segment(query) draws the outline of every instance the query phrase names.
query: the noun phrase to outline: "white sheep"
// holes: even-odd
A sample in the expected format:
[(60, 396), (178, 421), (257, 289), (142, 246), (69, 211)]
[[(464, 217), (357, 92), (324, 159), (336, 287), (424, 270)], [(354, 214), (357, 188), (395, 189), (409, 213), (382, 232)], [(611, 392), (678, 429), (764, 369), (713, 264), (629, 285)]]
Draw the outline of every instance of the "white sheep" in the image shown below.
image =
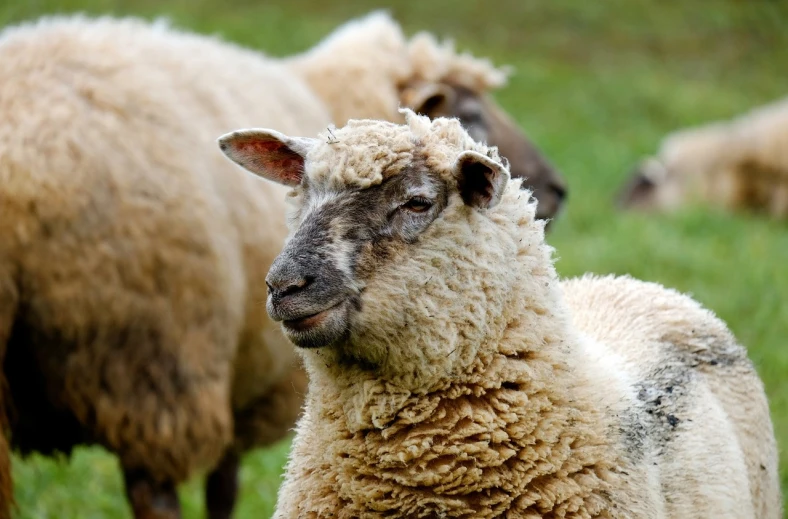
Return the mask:
[(664, 138), (656, 155), (645, 159), (637, 166), (619, 195), (619, 206), (630, 209), (661, 211), (670, 211), (692, 204), (700, 203), (733, 211), (743, 210), (763, 213), (778, 219), (788, 219), (788, 122), (788, 97), (760, 107), (727, 121), (720, 121), (677, 131)]
[[(456, 120), (428, 118), (406, 111), (406, 125), (360, 119), (318, 139), (288, 136), (272, 130), (242, 130), (225, 135), (218, 141), (226, 156), (259, 176), (291, 187), (288, 242), (268, 273), (268, 312), (301, 350), (309, 375), (309, 390), (278, 501), (275, 518), (474, 517), (779, 518), (781, 511), (775, 440), (763, 386), (745, 352), (721, 321), (688, 297), (662, 287), (628, 278), (590, 277), (559, 283), (534, 204), (510, 176), (496, 149), (474, 142)], [(276, 159), (284, 153), (295, 160), (285, 165)]]
[[(270, 125), (284, 132), (311, 134), (349, 116), (401, 117), (395, 108), (402, 103), (429, 113), (459, 116), (479, 136), (508, 149), (513, 167), (537, 190), (541, 217), (550, 218), (560, 210), (564, 181), (488, 95), (504, 83), (505, 73), (484, 60), (460, 54), (425, 32), (408, 40), (388, 14), (377, 12), (344, 25), (314, 49), (290, 58), (276, 60), (219, 40), (132, 18), (57, 16), (6, 29), (0, 36), (0, 267), (0, 356), (7, 354), (8, 396), (19, 416), (10, 424), (15, 448), (23, 452), (65, 450), (89, 437), (120, 456), (136, 515), (178, 513), (174, 486), (201, 467), (215, 465), (218, 453), (226, 452), (206, 483), (211, 518), (229, 517), (235, 498), (239, 457), (245, 450), (281, 439), (299, 414), (305, 380), (291, 347), (258, 303), (266, 297), (264, 276), (286, 235), (281, 187), (252, 181), (221, 157), (213, 142), (215, 135), (240, 126)], [(0, 440), (0, 496), (11, 491), (4, 442)], [(127, 329), (148, 330), (168, 338), (128, 336)], [(52, 382), (52, 394), (43, 394), (38, 378)], [(94, 344), (93, 329), (105, 334), (102, 345)], [(149, 343), (148, 347), (127, 344), (133, 340)], [(8, 501), (0, 497), (0, 518)]]

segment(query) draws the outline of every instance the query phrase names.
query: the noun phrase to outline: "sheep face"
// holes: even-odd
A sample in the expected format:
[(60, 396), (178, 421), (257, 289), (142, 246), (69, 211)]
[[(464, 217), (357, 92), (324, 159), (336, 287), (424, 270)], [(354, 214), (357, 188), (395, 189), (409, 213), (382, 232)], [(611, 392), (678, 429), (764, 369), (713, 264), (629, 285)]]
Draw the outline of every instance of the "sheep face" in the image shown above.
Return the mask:
[[(617, 204), (621, 209), (649, 211), (672, 211), (684, 205), (712, 198), (728, 199), (733, 188), (730, 184), (729, 168), (725, 166), (731, 154), (735, 153), (736, 143), (730, 139), (730, 132), (725, 126), (717, 124), (699, 128), (693, 128), (677, 132), (664, 139), (656, 155), (644, 159), (634, 168), (618, 195)], [(715, 175), (715, 180), (712, 184), (706, 180), (709, 175)]]
[(618, 206), (625, 209), (652, 210), (660, 206), (661, 192), (665, 191), (663, 187), (669, 183), (668, 170), (662, 162), (655, 158), (649, 158), (644, 160), (631, 172), (628, 180), (618, 195)]
[(537, 209), (537, 218), (550, 220), (556, 218), (563, 208), (568, 189), (566, 182), (558, 171), (534, 145), (506, 112), (505, 113), (489, 94), (480, 94), (466, 87), (444, 82), (425, 82), (405, 89), (402, 94), (403, 104), (431, 118), (442, 117), (457, 117), (474, 140), (496, 146), (500, 154), (509, 160), (511, 178), (523, 178), (523, 187), (531, 190), (538, 202)]
[[(643, 160), (632, 172), (629, 178), (619, 193), (617, 203), (621, 209), (650, 212), (667, 212), (674, 211), (690, 203), (698, 203), (710, 198), (728, 198), (731, 187), (728, 182), (729, 176), (725, 168), (715, 169), (715, 166), (687, 160), (682, 164), (675, 164), (660, 158), (650, 157)], [(720, 172), (714, 185), (704, 184), (705, 176), (711, 171)]]
[[(480, 246), (478, 240), (497, 242), (502, 231), (485, 216), (496, 209), (510, 177), (508, 171), (495, 151), (474, 143), (456, 120), (434, 120), (412, 115), (429, 129), (449, 125), (454, 131), (454, 142), (446, 143), (433, 135), (417, 136), (406, 126), (377, 121), (355, 121), (324, 140), (312, 140), (307, 145), (270, 130), (239, 132), (223, 137), (221, 144), (227, 156), (257, 174), (293, 187), (290, 237), (268, 273), (268, 310), (294, 344), (306, 348), (330, 347), (357, 363), (396, 371), (417, 355), (428, 360), (423, 366), (435, 366), (462, 343), (480, 345), (489, 332), (487, 312), (497, 312), (489, 301), (507, 293), (513, 281), (500, 273), (500, 265), (517, 259), (515, 241), (509, 236), (505, 253), (498, 247)], [(408, 323), (432, 318), (430, 308), (439, 308), (451, 325), (436, 326), (428, 331), (417, 325), (408, 330)], [(475, 290), (481, 302), (460, 298), (458, 293)], [(439, 340), (424, 341), (432, 332), (449, 335)], [(439, 290), (428, 287), (430, 277), (441, 283)], [(472, 359), (474, 353), (462, 350), (463, 359)], [(448, 292), (455, 305), (444, 304)], [(515, 197), (529, 198), (514, 188)], [(363, 123), (372, 127), (364, 132)]]

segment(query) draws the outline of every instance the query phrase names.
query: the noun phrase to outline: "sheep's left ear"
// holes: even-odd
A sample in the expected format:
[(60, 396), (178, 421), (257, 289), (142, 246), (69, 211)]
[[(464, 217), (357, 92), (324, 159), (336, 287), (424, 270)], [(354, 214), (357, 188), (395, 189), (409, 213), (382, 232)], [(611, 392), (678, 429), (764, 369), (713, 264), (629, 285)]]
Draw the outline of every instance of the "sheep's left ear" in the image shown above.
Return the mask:
[(295, 186), (300, 183), (304, 172), (304, 164), (307, 153), (315, 144), (318, 140), (301, 137), (290, 137), (274, 130), (266, 129), (246, 129), (225, 134), (218, 139), (219, 147), (228, 158), (252, 173), (272, 181), (289, 186)]
[(461, 153), (456, 161), (455, 168), (460, 194), (467, 205), (478, 208), (492, 208), (499, 203), (510, 176), (508, 170), (501, 164), (477, 152), (468, 150)]

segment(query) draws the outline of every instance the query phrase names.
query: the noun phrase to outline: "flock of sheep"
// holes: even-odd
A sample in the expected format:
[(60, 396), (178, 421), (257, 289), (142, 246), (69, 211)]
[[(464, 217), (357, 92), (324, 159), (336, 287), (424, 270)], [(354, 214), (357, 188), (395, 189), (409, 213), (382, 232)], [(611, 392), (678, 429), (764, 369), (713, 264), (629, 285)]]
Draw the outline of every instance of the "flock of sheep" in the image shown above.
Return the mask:
[[(295, 427), (296, 433), (275, 518), (448, 517), (782, 517), (776, 446), (764, 388), (743, 348), (719, 319), (685, 295), (631, 278), (593, 277), (559, 281), (544, 236), (549, 222), (560, 213), (568, 190), (564, 179), (491, 97), (505, 82), (507, 72), (423, 33), (407, 38), (388, 14), (377, 12), (343, 25), (310, 51), (279, 60), (214, 39), (135, 19), (56, 17), (8, 28), (0, 33), (0, 421), (0, 519), (10, 519), (13, 505), (9, 452), (67, 453), (80, 444), (102, 445), (120, 460), (129, 503), (136, 519), (179, 519), (178, 484), (207, 469), (205, 496), (209, 519), (230, 519), (237, 495), (239, 462), (246, 451), (278, 441)], [(788, 215), (788, 161), (779, 148), (780, 105), (735, 121), (673, 135), (655, 158), (645, 161), (620, 197), (626, 207), (668, 208), (697, 199)]]

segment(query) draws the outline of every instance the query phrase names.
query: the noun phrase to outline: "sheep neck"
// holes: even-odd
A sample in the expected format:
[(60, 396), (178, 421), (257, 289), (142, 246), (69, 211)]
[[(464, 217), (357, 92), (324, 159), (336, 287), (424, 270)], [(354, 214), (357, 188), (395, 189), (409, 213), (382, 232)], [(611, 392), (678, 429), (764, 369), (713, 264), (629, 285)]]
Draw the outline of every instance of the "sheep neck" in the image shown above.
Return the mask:
[[(510, 238), (509, 246), (500, 240), (501, 251), (509, 247), (517, 261), (506, 263), (513, 279), (519, 280), (517, 291), (508, 286), (494, 288), (504, 303), (485, 316), (487, 342), (459, 341), (455, 346), (470, 353), (470, 361), (453, 365), (459, 367), (417, 390), (364, 365), (356, 364), (331, 350), (304, 352), (311, 380), (306, 413), (310, 420), (302, 421), (297, 452), (321, 438), (335, 438), (327, 453), (302, 453), (321, 458), (313, 462), (331, 472), (338, 496), (348, 489), (350, 502), (364, 484), (376, 492), (400, 496), (397, 507), (403, 504), (402, 494), (430, 492), (442, 507), (467, 507), (467, 512), (477, 517), (482, 510), (501, 512), (514, 507), (539, 512), (557, 505), (545, 477), (561, 473), (569, 496), (576, 491), (586, 510), (600, 510), (607, 506), (603, 491), (609, 478), (610, 447), (604, 433), (603, 412), (575, 389), (587, 383), (585, 369), (577, 369), (583, 353), (570, 325), (542, 230), (514, 199), (519, 193), (509, 189), (506, 203), (485, 222), (471, 223), (474, 233), (449, 232), (453, 217), (458, 229), (468, 225), (467, 216), (448, 214), (428, 239), (434, 247), (440, 246), (438, 235), (451, 236), (451, 261), (457, 264), (459, 251), (480, 243), (497, 243), (484, 236), (485, 229)], [(449, 325), (460, 325), (460, 318), (427, 323), (407, 339), (413, 341)], [(465, 271), (458, 267), (459, 278), (483, 264), (469, 261)], [(531, 496), (532, 504), (514, 504), (515, 496)], [(424, 349), (435, 344), (425, 339)]]
[[(467, 373), (459, 374), (449, 385), (425, 394), (413, 394), (362, 369), (343, 366), (348, 376), (340, 383), (322, 355), (322, 370), (315, 366), (316, 355), (309, 359), (311, 377), (308, 406), (315, 437), (336, 438), (326, 454), (339, 497), (351, 487), (344, 506), (353, 508), (361, 486), (385, 494), (398, 495), (398, 507), (413, 502), (413, 512), (421, 507), (418, 496), (427, 490), (442, 507), (480, 517), (496, 516), (506, 510), (525, 508), (540, 511), (561, 505), (549, 489), (549, 476), (564, 473), (563, 480), (583, 481), (583, 486), (570, 482), (566, 488), (577, 489), (577, 497), (588, 511), (602, 510), (608, 507), (606, 490), (611, 479), (609, 448), (602, 427), (601, 412), (575, 392), (572, 386), (579, 383), (565, 358), (572, 350), (570, 335), (558, 339), (543, 336), (544, 342), (527, 344), (520, 348), (505, 348), (481, 357)], [(552, 321), (562, 328), (561, 318), (549, 313), (524, 312), (520, 318), (508, 321), (503, 338), (514, 338)], [(531, 504), (518, 503), (516, 496), (527, 495)]]

